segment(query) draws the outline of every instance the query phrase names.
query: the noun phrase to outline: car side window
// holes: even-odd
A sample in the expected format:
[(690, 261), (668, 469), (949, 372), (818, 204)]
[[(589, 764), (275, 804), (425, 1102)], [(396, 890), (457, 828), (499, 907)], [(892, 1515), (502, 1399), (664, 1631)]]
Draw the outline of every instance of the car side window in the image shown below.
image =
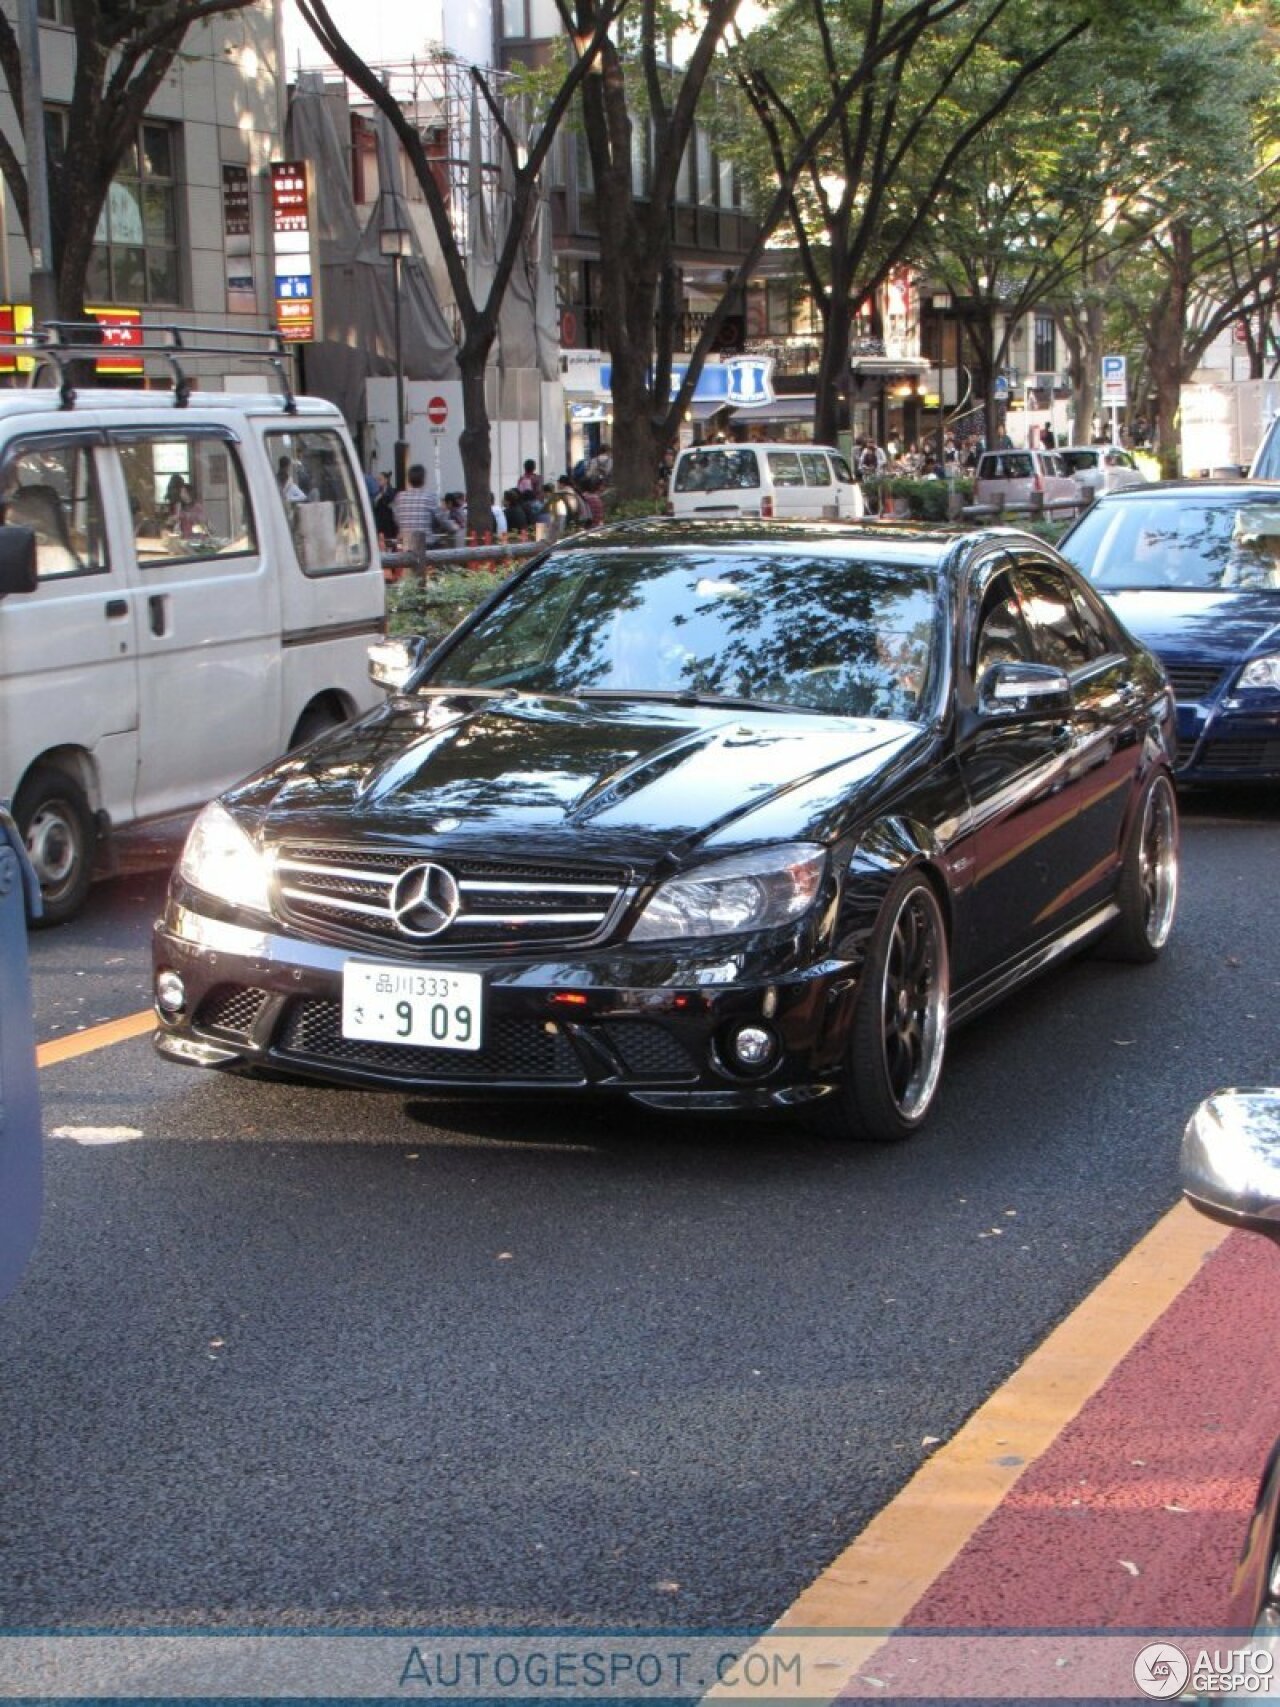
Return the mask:
[(799, 487), (804, 485), (805, 479), (799, 455), (794, 452), (769, 452), (768, 457), (768, 464), (775, 486)]
[(1051, 564), (1025, 561), (1019, 567), (1018, 578), (1025, 615), (1030, 627), (1037, 659), (1069, 674), (1087, 664), (1095, 655), (1082, 627), (1070, 585), (1064, 576)]
[(803, 452), (801, 458), (805, 483), (809, 486), (830, 486), (832, 482), (828, 463), (825, 455), (819, 452)]
[(257, 549), (256, 528), (237, 447), (222, 435), (166, 430), (115, 435), (131, 513), (137, 562), (141, 568), (253, 554)]
[(1011, 573), (1005, 572), (995, 578), (984, 596), (978, 624), (973, 669), (974, 680), (978, 682), (993, 665), (1005, 662), (1034, 662), (1037, 655), (1022, 614), (1019, 598)]
[(370, 543), (355, 476), (341, 438), (333, 431), (319, 429), (268, 431), (263, 437), (300, 566), (305, 574), (319, 575), (365, 569), (370, 561)]
[(49, 441), (17, 446), (0, 473), (0, 520), (33, 529), (36, 538), (37, 574), (41, 581), (106, 572), (110, 568), (92, 443), (73, 439), (63, 442)]

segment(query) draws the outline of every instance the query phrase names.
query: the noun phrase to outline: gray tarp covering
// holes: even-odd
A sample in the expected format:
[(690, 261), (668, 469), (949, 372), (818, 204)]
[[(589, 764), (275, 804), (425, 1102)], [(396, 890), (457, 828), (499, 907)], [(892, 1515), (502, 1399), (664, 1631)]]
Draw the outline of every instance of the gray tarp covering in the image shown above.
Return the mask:
[[(306, 389), (336, 402), (354, 428), (365, 418), (365, 379), (396, 373), (391, 261), (380, 253), (379, 234), (385, 211), (398, 205), (405, 225), (413, 229), (401, 196), (397, 147), (380, 144), (380, 179), (397, 200), (380, 195), (368, 224), (361, 231), (352, 194), (348, 152), (336, 134), (321, 73), (302, 73), (291, 100), (287, 132), (290, 157), (312, 163), (315, 200), (314, 207), (322, 337), (305, 349)], [(401, 343), (405, 376), (413, 380), (457, 379), (456, 347), (415, 239), (414, 253), (402, 262)]]

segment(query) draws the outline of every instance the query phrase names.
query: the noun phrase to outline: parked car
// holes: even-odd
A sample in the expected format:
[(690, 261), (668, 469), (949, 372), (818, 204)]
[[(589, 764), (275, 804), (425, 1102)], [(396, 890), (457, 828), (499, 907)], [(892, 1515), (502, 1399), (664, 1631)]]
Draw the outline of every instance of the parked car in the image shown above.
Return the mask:
[(1061, 551), (1107, 599), (1125, 626), (1162, 658), (1178, 700), (1177, 776), (1184, 782), (1280, 780), (1280, 482), (1160, 482), (1101, 497), (1060, 542)]
[(916, 1131), (935, 1103), (949, 1030), (1063, 956), (1096, 941), (1120, 959), (1151, 961), (1169, 936), (1177, 893), (1177, 813), (1171, 777), (1172, 699), (1159, 665), (1054, 551), (1021, 532), (648, 522), (577, 536), (531, 562), (432, 653), (395, 677), (383, 648), (378, 669), (401, 684), (383, 708), (251, 778), (205, 810), (192, 829), (153, 942), (159, 1051), (176, 1061), (410, 1091), (613, 1093), (665, 1111), (809, 1110), (841, 1134), (893, 1141)]
[[(1184, 1132), (1180, 1160), (1183, 1191), (1188, 1201), (1214, 1220), (1256, 1231), (1280, 1242), (1280, 1088), (1220, 1090), (1199, 1106)], [(1280, 1626), (1280, 1439), (1268, 1457), (1233, 1581), (1223, 1626), (1232, 1631), (1254, 1631), (1259, 1638), (1271, 1645)]]
[(0, 390), (0, 523), (30, 527), (36, 538), (37, 576), (33, 587), (0, 578), (0, 802), (9, 799), (41, 886), (46, 924), (70, 918), (85, 901), (98, 847), (116, 827), (195, 809), (255, 766), (377, 702), (367, 677), (367, 647), (384, 626), (385, 591), (369, 504), (342, 414), (331, 402), (282, 394), (195, 393), (176, 390)]
[(1146, 483), (1146, 478), (1129, 451), (1114, 445), (1060, 446), (1057, 455), (1082, 492), (1091, 496)]
[(692, 518), (721, 519), (738, 517), (838, 519), (860, 519), (864, 513), (863, 493), (842, 453), (830, 447), (803, 443), (710, 444), (691, 447), (679, 452), (670, 481), (668, 507), (673, 515)]
[(974, 499), (977, 505), (998, 507), (1031, 504), (1033, 493), (1042, 495), (1045, 503), (1064, 503), (1080, 499), (1082, 491), (1055, 450), (1026, 449), (987, 451), (981, 454), (976, 465)]

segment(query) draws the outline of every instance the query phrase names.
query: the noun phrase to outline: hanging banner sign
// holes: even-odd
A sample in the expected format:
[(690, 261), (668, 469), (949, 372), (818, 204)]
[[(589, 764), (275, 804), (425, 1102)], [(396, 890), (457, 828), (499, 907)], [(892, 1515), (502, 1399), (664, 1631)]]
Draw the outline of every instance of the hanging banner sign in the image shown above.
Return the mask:
[(271, 166), (271, 195), (273, 242), (275, 261), (275, 320), (282, 337), (291, 342), (309, 342), (316, 337), (316, 298), (310, 215), (310, 170), (307, 162), (274, 162)]
[(221, 169), (222, 181), (223, 233), (227, 306), (229, 312), (255, 312), (257, 306), (253, 259), (251, 195), (248, 166), (224, 163)]

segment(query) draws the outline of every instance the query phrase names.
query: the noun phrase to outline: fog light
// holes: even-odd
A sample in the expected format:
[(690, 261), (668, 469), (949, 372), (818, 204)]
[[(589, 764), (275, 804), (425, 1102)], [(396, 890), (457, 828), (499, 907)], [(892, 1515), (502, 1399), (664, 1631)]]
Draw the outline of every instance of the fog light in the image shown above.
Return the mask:
[(157, 974), (155, 982), (155, 998), (157, 1006), (166, 1014), (175, 1015), (182, 1011), (186, 1003), (185, 985), (179, 974), (171, 970), (164, 970)]
[(757, 1071), (765, 1067), (772, 1061), (777, 1049), (776, 1039), (769, 1030), (758, 1026), (743, 1026), (733, 1035), (732, 1048), (738, 1062), (745, 1068)]

